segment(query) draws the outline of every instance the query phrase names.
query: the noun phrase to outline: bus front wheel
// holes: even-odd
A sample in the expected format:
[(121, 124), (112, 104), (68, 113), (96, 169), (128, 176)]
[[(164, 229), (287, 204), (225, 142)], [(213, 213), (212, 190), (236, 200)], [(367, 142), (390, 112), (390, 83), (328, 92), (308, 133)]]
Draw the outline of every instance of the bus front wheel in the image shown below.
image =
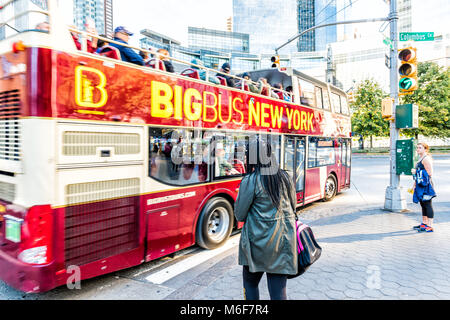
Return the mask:
[(233, 226), (233, 209), (230, 203), (225, 198), (217, 197), (208, 201), (201, 213), (197, 224), (196, 233), (196, 243), (201, 247), (207, 249), (213, 249), (222, 245), (230, 236)]
[(336, 196), (337, 190), (337, 182), (336, 178), (332, 175), (330, 175), (327, 179), (325, 185), (324, 196), (323, 200), (326, 201), (330, 201)]

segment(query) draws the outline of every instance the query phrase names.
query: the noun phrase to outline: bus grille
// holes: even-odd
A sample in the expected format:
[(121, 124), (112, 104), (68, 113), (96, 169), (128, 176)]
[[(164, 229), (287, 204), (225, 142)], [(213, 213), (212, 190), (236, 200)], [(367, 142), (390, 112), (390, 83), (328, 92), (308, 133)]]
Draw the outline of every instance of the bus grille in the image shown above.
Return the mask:
[(63, 155), (70, 156), (83, 156), (96, 155), (97, 149), (100, 147), (110, 147), (114, 149), (114, 155), (121, 155), (138, 154), (140, 151), (140, 140), (138, 134), (124, 133), (113, 133), (91, 132), (76, 132), (68, 131), (63, 133)]
[(15, 184), (3, 182), (0, 182), (0, 199), (5, 201), (8, 202), (14, 202), (15, 196)]
[(0, 160), (5, 160), (20, 161), (21, 148), (19, 119), (20, 115), (20, 94), (19, 90), (12, 90), (0, 92)]
[[(67, 186), (67, 198), (69, 204), (84, 197), (85, 201), (96, 201), (92, 203), (87, 203), (67, 207), (65, 211), (65, 259), (66, 267), (73, 265), (79, 266), (125, 252), (138, 247), (138, 231), (139, 199), (137, 195), (139, 191), (139, 179), (131, 179), (113, 180), (71, 185)], [(70, 194), (76, 192), (77, 196), (72, 198)], [(124, 197), (125, 193), (129, 197)], [(97, 201), (102, 199), (107, 201)], [(117, 199), (114, 197), (122, 197)], [(113, 200), (106, 200), (108, 198)]]

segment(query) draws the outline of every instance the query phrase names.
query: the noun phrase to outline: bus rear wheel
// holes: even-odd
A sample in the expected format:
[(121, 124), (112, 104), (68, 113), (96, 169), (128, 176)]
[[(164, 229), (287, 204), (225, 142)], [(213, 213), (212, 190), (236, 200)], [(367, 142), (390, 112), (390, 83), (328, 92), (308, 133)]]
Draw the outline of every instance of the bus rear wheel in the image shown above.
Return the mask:
[(207, 249), (213, 249), (223, 245), (230, 235), (233, 227), (233, 209), (230, 203), (225, 198), (217, 197), (208, 201), (201, 213), (197, 224), (196, 233), (196, 243), (201, 247)]
[(337, 190), (337, 182), (336, 178), (332, 175), (330, 175), (327, 179), (325, 185), (324, 196), (323, 201), (330, 201), (336, 196)]

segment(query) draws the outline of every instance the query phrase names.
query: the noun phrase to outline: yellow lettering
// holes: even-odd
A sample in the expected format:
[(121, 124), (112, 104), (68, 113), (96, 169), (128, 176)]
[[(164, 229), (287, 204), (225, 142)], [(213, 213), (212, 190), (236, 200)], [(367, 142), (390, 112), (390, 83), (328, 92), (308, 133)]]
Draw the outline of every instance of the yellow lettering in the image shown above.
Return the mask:
[(307, 113), (303, 111), (301, 113), (301, 130), (308, 130), (307, 125)]
[(310, 113), (308, 116), (308, 131), (313, 131), (314, 129), (313, 121), (312, 121), (314, 117), (314, 113)]
[(174, 119), (179, 120), (181, 120), (183, 116), (182, 104), (183, 94), (183, 89), (181, 86), (177, 86), (177, 84), (174, 88)]
[(300, 128), (300, 112), (297, 110), (295, 110), (294, 113), (294, 128), (295, 130), (299, 130)]
[(232, 109), (231, 111), (232, 106), (232, 102), (231, 101), (232, 97), (230, 95), (228, 102), (228, 119), (226, 120), (225, 121), (222, 117), (222, 109), (221, 96), (219, 93), (219, 116), (220, 122), (225, 123), (227, 123), (231, 121), (232, 113)]
[[(107, 82), (106, 77), (103, 72), (94, 68), (83, 66), (77, 66), (75, 69), (75, 101), (78, 106), (86, 107), (91, 108), (99, 108), (104, 106), (107, 102), (108, 94), (105, 88)], [(99, 77), (99, 82), (97, 86), (92, 86), (92, 81), (88, 80), (88, 79), (85, 73), (92, 73)], [(94, 93), (94, 89), (98, 90), (100, 94), (100, 99), (97, 103), (93, 101)]]
[(239, 101), (241, 105), (243, 104), (243, 100), (241, 98), (237, 97), (233, 99), (233, 110), (241, 115), (241, 119), (238, 123), (237, 121), (233, 119), (233, 123), (238, 124), (242, 124), (244, 120), (244, 115), (242, 111), (236, 108), (236, 102)]
[(267, 119), (270, 115), (269, 112), (265, 111), (270, 108), (271, 108), (271, 105), (264, 103), (262, 103), (261, 106), (261, 126), (269, 128), (270, 127), (270, 123), (268, 122), (266, 122), (266, 117)]
[(249, 101), (249, 125), (253, 125), (253, 120), (258, 127), (260, 124), (260, 104), (258, 101), (255, 108), (255, 103), (253, 98), (252, 97)]
[[(216, 109), (217, 105), (218, 102), (217, 97), (215, 94), (210, 92), (204, 91), (203, 94), (203, 121), (208, 122), (216, 122), (217, 120), (218, 114)], [(209, 109), (213, 110), (214, 114), (214, 116), (211, 120), (207, 118), (208, 109)], [(208, 104), (208, 96), (213, 98), (214, 103), (211, 105)]]
[(292, 127), (293, 116), (294, 110), (290, 109), (286, 109), (288, 120), (288, 129), (291, 129)]
[(282, 123), (282, 119), (284, 108), (282, 107), (275, 106), (275, 111), (272, 105), (270, 105), (271, 109), (271, 113), (272, 125), (273, 128), (279, 128), (280, 130)]
[(171, 101), (173, 97), (173, 93), (172, 88), (168, 84), (156, 81), (151, 81), (151, 116), (159, 118), (168, 118), (173, 115), (174, 107)]
[(201, 101), (202, 97), (200, 93), (196, 89), (190, 88), (185, 91), (184, 98), (184, 112), (185, 116), (188, 120), (195, 121), (199, 120), (201, 116), (202, 108), (202, 103), (197, 101), (192, 101), (192, 97), (193, 98)]

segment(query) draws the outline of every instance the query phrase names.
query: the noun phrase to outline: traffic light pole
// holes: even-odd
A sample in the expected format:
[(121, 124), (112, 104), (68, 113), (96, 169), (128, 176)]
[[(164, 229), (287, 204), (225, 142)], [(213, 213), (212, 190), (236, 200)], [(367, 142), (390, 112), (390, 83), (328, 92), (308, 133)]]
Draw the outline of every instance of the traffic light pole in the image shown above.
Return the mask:
[(384, 209), (393, 212), (400, 212), (406, 210), (406, 200), (403, 192), (400, 186), (400, 177), (396, 172), (396, 146), (399, 135), (399, 131), (396, 127), (395, 119), (396, 107), (399, 103), (399, 93), (397, 67), (398, 63), (397, 59), (398, 47), (398, 33), (397, 27), (398, 23), (397, 0), (390, 0), (390, 12), (389, 16), (390, 26), (390, 38), (392, 45), (390, 52), (390, 96), (394, 101), (392, 113), (393, 113), (394, 120), (390, 122), (390, 184), (387, 188), (385, 194), (385, 202)]

